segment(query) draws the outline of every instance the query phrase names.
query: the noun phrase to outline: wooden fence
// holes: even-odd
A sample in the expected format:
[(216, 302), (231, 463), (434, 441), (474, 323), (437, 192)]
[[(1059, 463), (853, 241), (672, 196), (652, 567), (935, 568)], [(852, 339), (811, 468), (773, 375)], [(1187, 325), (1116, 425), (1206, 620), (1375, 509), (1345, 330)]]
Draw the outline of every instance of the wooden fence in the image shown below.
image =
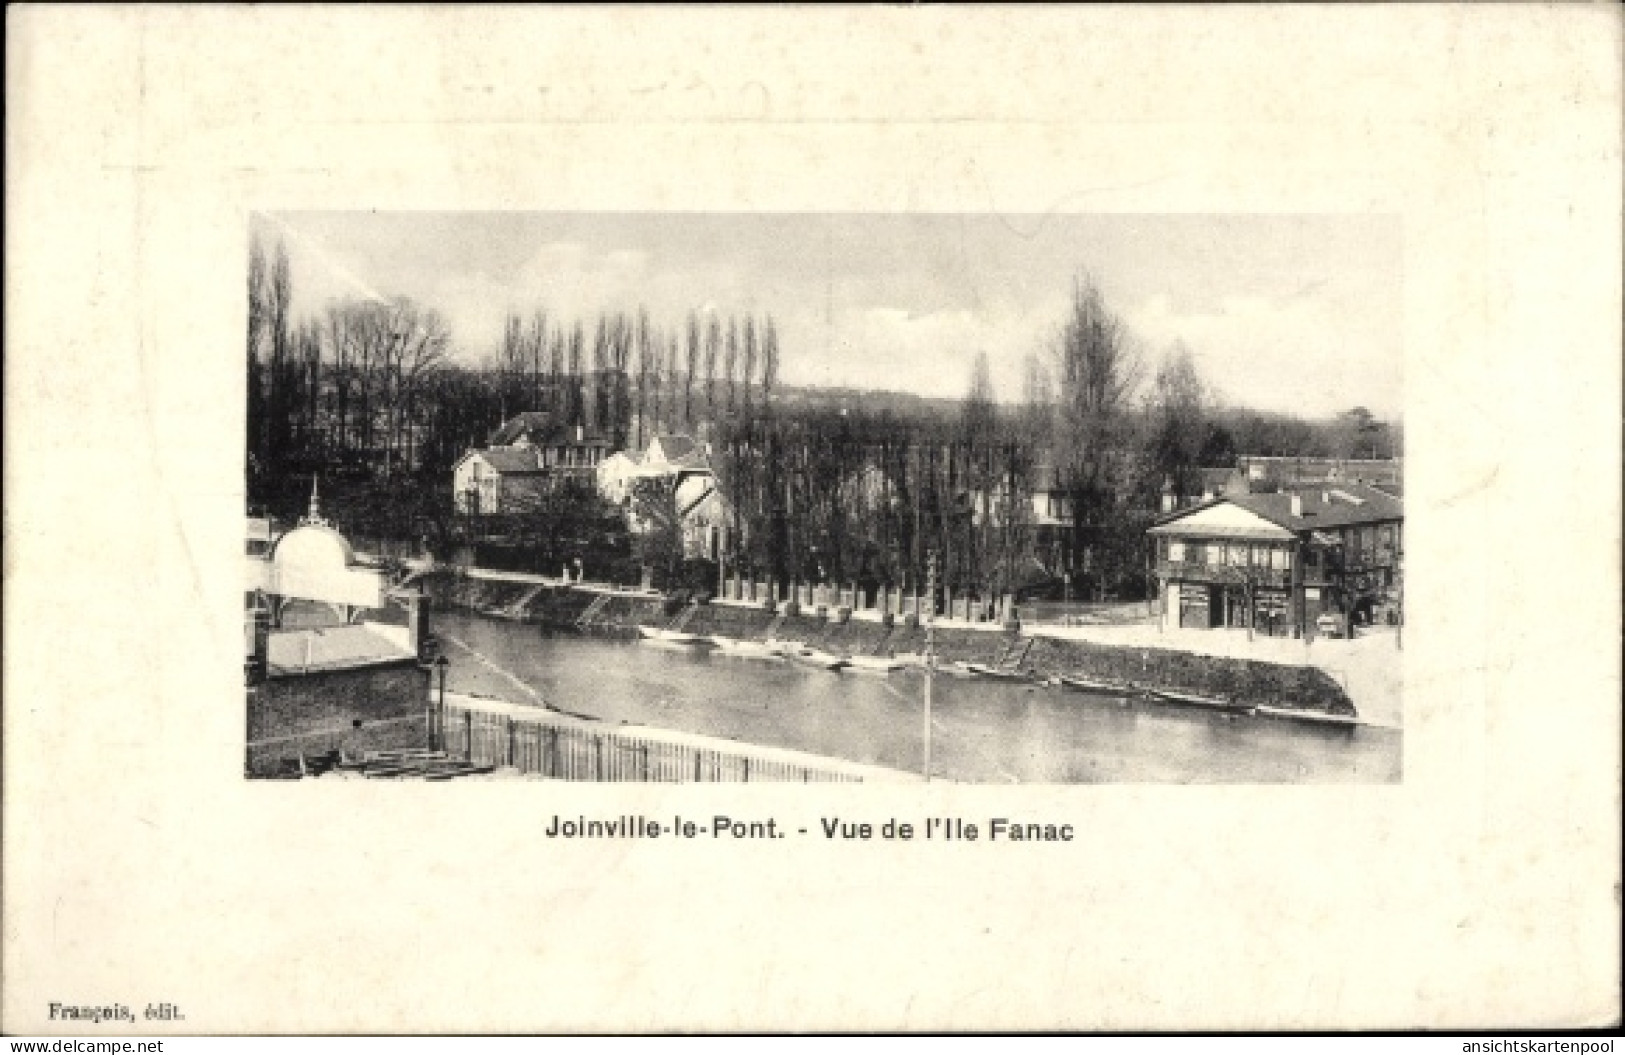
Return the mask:
[(554, 779), (580, 781), (683, 782), (861, 782), (857, 775), (786, 761), (645, 738), (617, 732), (558, 724), (541, 717), (533, 718), (447, 707), (441, 727), (436, 731), (446, 751), (474, 763), (508, 766)]

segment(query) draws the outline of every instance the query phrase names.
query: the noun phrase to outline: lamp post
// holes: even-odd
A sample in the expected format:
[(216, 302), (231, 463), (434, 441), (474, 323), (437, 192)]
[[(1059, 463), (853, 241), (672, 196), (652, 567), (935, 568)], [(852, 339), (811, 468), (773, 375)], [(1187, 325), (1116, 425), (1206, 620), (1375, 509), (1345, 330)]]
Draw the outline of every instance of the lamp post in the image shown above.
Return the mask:
[(928, 606), (926, 618), (926, 635), (924, 661), (923, 755), (923, 775), (925, 782), (929, 782), (931, 771), (932, 696), (933, 676), (935, 659), (934, 650), (935, 594), (937, 578), (937, 558), (934, 550), (929, 553), (927, 569), (928, 573), (925, 602)]
[(437, 750), (437, 740), (440, 741), (438, 749), (444, 750), (443, 738), (443, 728), (445, 712), (445, 695), (446, 677), (450, 662), (442, 652), (434, 662), (438, 678), (438, 722), (434, 709), (427, 717), (427, 723), (430, 750)]

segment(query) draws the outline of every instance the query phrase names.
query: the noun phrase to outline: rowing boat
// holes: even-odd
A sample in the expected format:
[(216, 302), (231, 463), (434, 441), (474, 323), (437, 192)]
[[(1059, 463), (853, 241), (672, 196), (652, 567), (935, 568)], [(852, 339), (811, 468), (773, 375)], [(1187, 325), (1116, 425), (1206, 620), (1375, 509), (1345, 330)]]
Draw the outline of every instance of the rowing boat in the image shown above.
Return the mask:
[(1056, 682), (1064, 687), (1083, 692), (1119, 695), (1139, 692), (1135, 687), (1122, 683), (1063, 674), (1056, 677)]
[(783, 654), (771, 644), (752, 640), (732, 638), (722, 635), (712, 635), (709, 640), (721, 654), (746, 658), (778, 658)]
[(847, 656), (846, 660), (847, 666), (851, 671), (861, 673), (887, 674), (893, 671), (902, 669), (903, 664), (896, 660), (889, 657), (867, 656)]
[(1007, 670), (985, 664), (961, 661), (956, 665), (972, 676), (1006, 680), (1025, 680), (1026, 676), (1018, 670)]
[(702, 641), (701, 637), (697, 634), (656, 627), (644, 626), (639, 626), (638, 630), (643, 639), (658, 641), (673, 644), (696, 644)]
[(845, 659), (823, 650), (807, 647), (803, 647), (800, 651), (793, 654), (792, 658), (809, 665), (833, 671), (838, 671), (848, 663)]
[(1252, 712), (1256, 707), (1236, 700), (1232, 697), (1216, 697), (1172, 690), (1152, 689), (1148, 692), (1152, 698), (1165, 702), (1205, 707), (1232, 712)]
[(1362, 724), (1357, 715), (1346, 715), (1332, 714), (1325, 712), (1259, 705), (1256, 710), (1259, 715), (1293, 720), (1308, 723), (1339, 727), (1352, 727)]

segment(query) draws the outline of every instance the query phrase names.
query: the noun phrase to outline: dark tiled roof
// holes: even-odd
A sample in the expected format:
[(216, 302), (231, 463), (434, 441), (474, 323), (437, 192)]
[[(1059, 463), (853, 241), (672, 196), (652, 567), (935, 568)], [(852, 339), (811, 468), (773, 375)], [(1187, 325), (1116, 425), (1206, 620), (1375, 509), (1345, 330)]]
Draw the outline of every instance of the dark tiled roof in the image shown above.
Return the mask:
[(658, 435), (657, 439), (667, 460), (675, 462), (681, 460), (696, 448), (693, 439), (687, 435), (675, 434)]
[(478, 451), (479, 455), (490, 465), (499, 472), (508, 474), (541, 472), (536, 450), (532, 448), (496, 447)]
[(593, 427), (581, 427), (581, 439), (576, 439), (578, 426), (558, 423), (551, 414), (544, 412), (525, 412), (509, 420), (493, 433), (490, 441), (492, 447), (504, 447), (525, 439), (535, 446), (607, 447), (611, 445), (608, 434), (603, 430)]
[(507, 446), (533, 431), (544, 431), (554, 426), (552, 415), (545, 412), (524, 412), (506, 422), (494, 431), (489, 442), (494, 446)]
[[(1403, 519), (1403, 502), (1398, 498), (1363, 484), (1337, 483), (1322, 487), (1304, 488), (1269, 494), (1235, 494), (1214, 499), (1159, 517), (1154, 526), (1170, 524), (1191, 514), (1225, 502), (1231, 503), (1283, 528), (1296, 532), (1399, 520)], [(1293, 495), (1301, 497), (1301, 515), (1292, 514)]]
[[(1364, 484), (1338, 483), (1322, 487), (1300, 488), (1273, 494), (1250, 494), (1233, 496), (1230, 500), (1281, 526), (1297, 531), (1390, 521), (1403, 519), (1403, 504), (1401, 500)], [(1293, 516), (1291, 508), (1293, 495), (1301, 497), (1302, 516)]]

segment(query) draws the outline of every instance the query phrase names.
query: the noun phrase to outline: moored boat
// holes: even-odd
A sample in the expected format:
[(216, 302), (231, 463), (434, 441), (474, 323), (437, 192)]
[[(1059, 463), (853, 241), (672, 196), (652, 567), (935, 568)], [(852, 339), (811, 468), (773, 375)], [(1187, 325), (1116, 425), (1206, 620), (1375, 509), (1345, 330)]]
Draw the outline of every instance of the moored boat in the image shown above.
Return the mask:
[(643, 639), (659, 641), (672, 644), (692, 644), (701, 643), (702, 639), (699, 635), (683, 631), (678, 631), (657, 627), (639, 625), (638, 630)]
[(1293, 720), (1307, 723), (1341, 727), (1351, 727), (1363, 724), (1357, 715), (1342, 715), (1319, 711), (1315, 711), (1259, 705), (1256, 709), (1257, 715)]
[(887, 674), (893, 671), (902, 669), (903, 664), (897, 660), (889, 657), (869, 656), (858, 655), (845, 657), (847, 668), (854, 672), (864, 673)]
[(1063, 674), (1056, 677), (1055, 682), (1063, 687), (1083, 692), (1119, 695), (1136, 693), (1140, 690), (1130, 685), (1104, 679), (1090, 678)]
[(1244, 703), (1231, 697), (1217, 697), (1172, 690), (1152, 689), (1148, 694), (1154, 699), (1164, 702), (1204, 707), (1233, 712), (1251, 712), (1255, 709), (1254, 705)]
[(804, 646), (791, 657), (809, 665), (833, 671), (838, 671), (848, 663), (845, 659), (823, 650)]
[(712, 635), (709, 640), (721, 654), (746, 658), (779, 658), (783, 653), (769, 643), (729, 637), (722, 635)]
[(964, 661), (955, 664), (971, 676), (1007, 680), (1026, 680), (1026, 675), (1018, 670), (1003, 669), (986, 664)]

